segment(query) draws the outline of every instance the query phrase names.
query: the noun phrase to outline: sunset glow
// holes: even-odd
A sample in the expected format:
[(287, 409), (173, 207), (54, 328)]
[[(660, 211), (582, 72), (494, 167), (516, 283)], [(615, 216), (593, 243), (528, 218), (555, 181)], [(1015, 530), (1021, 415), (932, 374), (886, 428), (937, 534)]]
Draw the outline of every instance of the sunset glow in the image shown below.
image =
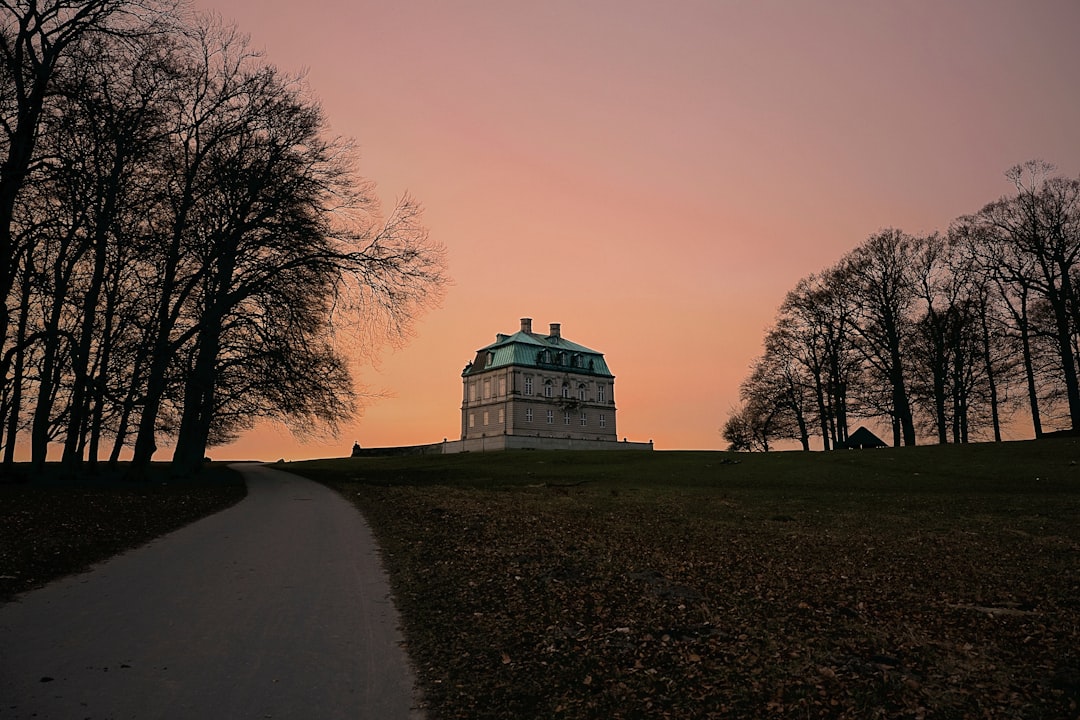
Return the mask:
[(1080, 64), (1080, 5), (1070, 0), (884, 3), (840, 2), (433, 2), (356, 3), (331, 0), (199, 0), (198, 7), (232, 20), (282, 69), (306, 72), (337, 134), (355, 138), (361, 150), (360, 173), (376, 182), (385, 206), (407, 191), (423, 203), (431, 237), (446, 247), (452, 281), (442, 305), (421, 318), (409, 343), (355, 369), (359, 382), (378, 398), (335, 441), (299, 443), (285, 430), (265, 426), (210, 454), (218, 458), (294, 459), (345, 455), (355, 440), (366, 447), (433, 442), (460, 435), (461, 369), (476, 351), (530, 316), (538, 328), (559, 321), (564, 337), (603, 352), (616, 380), (619, 436), (669, 449), (724, 447), (719, 431), (781, 299), (799, 279), (831, 264), (882, 226), (920, 233), (936, 230), (1010, 191), (1003, 170), (1033, 157), (1048, 160), (1066, 177), (1080, 174), (1080, 99), (1075, 76)]

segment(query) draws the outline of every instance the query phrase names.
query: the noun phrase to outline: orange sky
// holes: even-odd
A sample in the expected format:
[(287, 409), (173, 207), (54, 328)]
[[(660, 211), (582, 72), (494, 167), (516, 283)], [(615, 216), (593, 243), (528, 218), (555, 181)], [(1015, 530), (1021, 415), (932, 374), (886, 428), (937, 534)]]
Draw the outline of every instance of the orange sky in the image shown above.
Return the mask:
[(1026, 159), (1045, 158), (1069, 176), (1080, 174), (1079, 5), (1074, 1), (843, 2), (595, 0), (519, 1), (198, 0), (198, 6), (233, 20), (284, 70), (305, 69), (337, 133), (356, 138), (362, 152), (361, 173), (376, 181), (386, 205), (407, 190), (424, 203), (431, 236), (446, 246), (453, 281), (442, 307), (424, 317), (406, 348), (383, 351), (378, 368), (359, 367), (360, 382), (389, 396), (376, 402), (334, 442), (299, 444), (283, 429), (263, 428), (211, 453), (214, 458), (298, 458), (345, 455), (355, 439), (368, 446), (431, 442), (460, 435), (461, 368), (499, 332), (512, 333), (527, 315), (538, 329), (559, 321), (565, 337), (603, 352), (617, 379), (618, 435), (666, 449), (724, 447), (719, 431), (779, 302), (799, 278), (830, 265), (882, 226), (928, 233), (1008, 192), (1003, 170)]

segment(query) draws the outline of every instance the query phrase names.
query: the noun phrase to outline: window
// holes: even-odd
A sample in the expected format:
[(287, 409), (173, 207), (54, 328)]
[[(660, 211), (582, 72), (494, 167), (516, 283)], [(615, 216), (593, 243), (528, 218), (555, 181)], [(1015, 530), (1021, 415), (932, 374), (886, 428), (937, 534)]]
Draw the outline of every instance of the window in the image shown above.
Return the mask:
[(606, 401), (606, 386), (601, 384), (597, 389), (597, 401), (602, 403)]
[(565, 412), (564, 415), (564, 425), (570, 425), (571, 423), (571, 417), (569, 412)]
[(484, 398), (487, 399), (491, 397), (491, 383), (490, 379), (484, 379)]
[(546, 416), (547, 424), (553, 424), (554, 420), (554, 415), (552, 410), (548, 410)]
[(531, 376), (526, 376), (524, 379), (524, 394), (530, 396), (533, 394), (533, 380)]
[(525, 414), (525, 421), (531, 423), (533, 420), (533, 412), (532, 408), (527, 408)]
[(472, 429), (475, 425), (475, 417), (473, 413), (469, 413), (468, 416), (468, 427)]
[(562, 398), (570, 398), (570, 389), (568, 383), (563, 383), (562, 388)]
[(500, 408), (498, 412), (498, 423), (501, 424), (505, 422), (505, 418), (504, 409)]
[(550, 399), (553, 395), (553, 387), (551, 381), (547, 380), (544, 385), (544, 396)]
[(483, 414), (483, 423), (486, 427), (489, 423), (489, 415), (488, 411), (484, 411)]
[(507, 378), (503, 377), (499, 379), (498, 389), (498, 393), (501, 397), (506, 395), (506, 379)]
[(599, 417), (599, 425), (602, 429), (606, 427), (606, 418), (604, 414), (600, 414)]
[(581, 401), (585, 401), (587, 398), (587, 392), (585, 384), (579, 384), (578, 391), (578, 399)]
[(477, 398), (477, 387), (475, 382), (469, 384), (469, 398), (470, 402), (475, 402)]
[(580, 422), (581, 426), (587, 426), (588, 424), (587, 417), (587, 413), (583, 412), (582, 412), (580, 416)]

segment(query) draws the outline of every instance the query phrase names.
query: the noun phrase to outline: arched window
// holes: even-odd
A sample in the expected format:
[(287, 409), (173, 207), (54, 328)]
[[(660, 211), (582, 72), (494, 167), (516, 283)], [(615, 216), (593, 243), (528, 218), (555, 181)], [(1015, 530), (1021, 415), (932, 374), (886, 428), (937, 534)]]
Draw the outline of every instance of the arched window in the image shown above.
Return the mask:
[(533, 381), (531, 376), (526, 376), (524, 379), (524, 391), (525, 395), (531, 396), (533, 393)]
[(578, 399), (581, 401), (585, 401), (587, 398), (587, 392), (585, 384), (579, 384), (578, 389)]
[(567, 383), (563, 383), (562, 388), (562, 397), (568, 399), (570, 396), (570, 388)]
[(546, 380), (544, 384), (544, 396), (548, 398), (553, 397), (553, 385), (550, 380)]

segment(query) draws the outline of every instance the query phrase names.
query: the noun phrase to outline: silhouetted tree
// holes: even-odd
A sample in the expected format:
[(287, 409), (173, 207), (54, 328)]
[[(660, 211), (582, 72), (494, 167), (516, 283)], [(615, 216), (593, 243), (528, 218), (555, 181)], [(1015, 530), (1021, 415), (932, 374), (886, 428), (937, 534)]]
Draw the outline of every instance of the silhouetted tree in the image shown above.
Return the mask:
[(6, 217), (4, 312), (20, 308), (0, 338), (0, 417), (6, 467), (20, 432), (29, 427), (33, 462), (44, 463), (48, 442), (63, 438), (65, 466), (96, 461), (104, 438), (112, 436), (111, 463), (126, 445), (134, 450), (133, 474), (138, 475), (154, 455), (159, 436), (175, 438), (174, 466), (181, 473), (198, 469), (208, 444), (228, 439), (263, 417), (285, 422), (299, 432), (333, 427), (354, 412), (357, 397), (344, 355), (365, 340), (392, 341), (407, 334), (412, 316), (438, 297), (444, 280), (441, 248), (429, 242), (418, 204), (406, 197), (384, 219), (370, 184), (355, 175), (349, 143), (329, 137), (323, 115), (300, 78), (287, 76), (263, 61), (240, 34), (211, 17), (183, 26), (168, 3), (102, 2), (0, 4), (0, 58), (12, 72), (0, 73), (0, 150), (7, 151), (2, 191), (18, 197)]
[[(30, 237), (17, 223), (23, 193), (38, 165), (37, 143), (42, 136), (41, 123), (51, 110), (58, 83), (69, 71), (69, 56), (80, 43), (107, 35), (138, 35), (148, 32), (172, 7), (167, 2), (137, 2), (130, 0), (84, 0), (77, 2), (54, 0), (3, 0), (0, 4), (0, 358), (4, 380), (9, 381), (10, 362), (24, 349), (25, 338), (14, 338), (15, 353), (9, 353), (9, 331), (21, 323), (11, 324), (9, 301), (30, 250)], [(45, 421), (38, 418), (35, 433), (40, 438)], [(17, 411), (9, 405), (8, 412)]]
[[(742, 387), (770, 387), (760, 382), (762, 368), (771, 368), (769, 377), (790, 363), (816, 410), (802, 416), (817, 425), (826, 449), (843, 445), (849, 416), (890, 418), (896, 444), (914, 444), (916, 426), (934, 432), (939, 442), (966, 442), (990, 428), (994, 440), (1001, 441), (1003, 423), (1023, 398), (1009, 390), (1022, 381), (1036, 437), (1043, 435), (1043, 421), (1077, 426), (1080, 364), (1080, 181), (1051, 176), (1052, 166), (1033, 160), (1006, 172), (1017, 192), (953, 222), (947, 236), (914, 237), (896, 229), (881, 230), (845, 256), (837, 266), (801, 280), (786, 297), (766, 338), (766, 353)], [(736, 411), (738, 428), (758, 433), (770, 414), (756, 392), (756, 407), (748, 402)], [(773, 401), (782, 397), (780, 385), (774, 385)]]
[(979, 238), (990, 247), (984, 252), (1002, 263), (1011, 291), (1032, 292), (1046, 302), (1066, 396), (1071, 427), (1080, 430), (1080, 392), (1075, 345), (1080, 307), (1075, 283), (1080, 265), (1080, 180), (1050, 177), (1054, 166), (1038, 161), (1032, 161), (1009, 169), (1007, 174), (1018, 193), (987, 205), (975, 218), (982, 228)]
[(850, 334), (853, 310), (846, 280), (839, 269), (831, 269), (825, 272), (802, 279), (786, 297), (780, 308), (776, 325), (767, 337), (766, 346), (787, 354), (804, 369), (814, 401), (824, 449), (842, 445), (847, 437), (848, 386), (857, 361), (854, 357)]
[(749, 407), (757, 408), (767, 420), (763, 425), (764, 432), (772, 439), (797, 439), (804, 450), (809, 450), (809, 423), (812, 417), (813, 400), (805, 371), (789, 348), (784, 338), (774, 331), (767, 336), (765, 342), (766, 352), (755, 364), (750, 376), (743, 384), (740, 395)]
[(907, 387), (904, 360), (906, 346), (912, 327), (911, 312), (915, 296), (912, 268), (918, 240), (900, 230), (888, 229), (873, 235), (854, 251), (846, 256), (842, 264), (856, 300), (856, 311), (854, 327), (858, 348), (873, 371), (887, 383), (891, 397), (889, 413), (894, 419), (894, 445), (914, 445), (916, 440), (913, 416)]

